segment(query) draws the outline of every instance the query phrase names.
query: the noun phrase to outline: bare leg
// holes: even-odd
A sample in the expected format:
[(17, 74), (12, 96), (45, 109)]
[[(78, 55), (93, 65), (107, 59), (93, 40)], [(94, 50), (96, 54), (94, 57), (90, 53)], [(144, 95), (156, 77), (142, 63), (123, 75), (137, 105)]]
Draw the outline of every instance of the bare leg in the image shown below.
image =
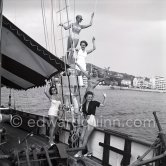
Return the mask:
[(73, 98), (74, 111), (77, 115), (79, 112), (79, 107), (78, 102), (76, 96), (73, 96), (72, 100)]
[(76, 48), (78, 44), (79, 40), (80, 39), (73, 39), (74, 44), (74, 48)]
[[(82, 147), (83, 146), (84, 138), (85, 135), (87, 130), (87, 125), (83, 125), (83, 127), (79, 141), (79, 147)], [(82, 155), (82, 151), (78, 151), (75, 155), (75, 157), (78, 157)]]
[(49, 140), (50, 144), (54, 144), (54, 140), (55, 130), (57, 122), (57, 117), (55, 116), (49, 116), (50, 129), (49, 132)]
[(78, 44), (79, 40), (79, 39), (72, 38), (70, 35), (68, 38), (67, 48), (67, 52), (68, 50), (67, 56), (69, 64), (74, 64), (75, 62), (74, 58), (74, 54), (73, 50), (69, 51), (71, 48), (76, 48)]
[(83, 126), (83, 127), (80, 138), (79, 145), (81, 148), (83, 145), (84, 137), (86, 133), (87, 127), (88, 126)]
[[(94, 129), (94, 127), (90, 125), (89, 124), (85, 134), (83, 142), (83, 145), (81, 146), (85, 147), (87, 145), (89, 137), (90, 137)], [(88, 151), (88, 146), (87, 149)]]
[(67, 42), (67, 52), (71, 47), (72, 49), (72, 45), (73, 41), (71, 37), (72, 36), (69, 36)]

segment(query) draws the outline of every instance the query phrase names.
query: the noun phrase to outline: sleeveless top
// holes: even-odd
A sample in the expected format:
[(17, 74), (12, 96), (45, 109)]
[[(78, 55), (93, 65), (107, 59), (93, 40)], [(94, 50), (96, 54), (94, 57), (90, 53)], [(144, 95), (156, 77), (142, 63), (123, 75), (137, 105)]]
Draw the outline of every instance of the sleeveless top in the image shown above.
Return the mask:
[[(85, 59), (87, 56), (87, 51), (85, 50), (84, 52), (81, 48), (78, 52), (77, 56), (76, 60), (77, 58), (77, 62), (81, 67), (85, 72), (86, 70), (86, 63)], [(75, 69), (80, 70), (78, 67)]]
[(58, 116), (59, 107), (61, 103), (60, 101), (54, 100), (52, 98), (51, 102), (51, 106), (48, 112), (48, 115), (54, 116)]

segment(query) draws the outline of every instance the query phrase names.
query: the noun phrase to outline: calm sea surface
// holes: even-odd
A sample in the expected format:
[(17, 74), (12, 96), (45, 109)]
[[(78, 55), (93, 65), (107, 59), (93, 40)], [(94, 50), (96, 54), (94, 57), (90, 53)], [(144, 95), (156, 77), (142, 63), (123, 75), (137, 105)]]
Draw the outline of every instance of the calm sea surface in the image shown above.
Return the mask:
[[(102, 101), (102, 96), (103, 92), (107, 93), (107, 97), (106, 104), (104, 108), (99, 108), (96, 113), (98, 121), (99, 127), (105, 127), (128, 134), (136, 138), (143, 140), (149, 141), (153, 141), (157, 135), (157, 127), (155, 127), (155, 123), (153, 119), (152, 111), (157, 111), (158, 118), (165, 132), (166, 132), (166, 93), (143, 92), (123, 90), (113, 90), (100, 88), (95, 90), (95, 100)], [(47, 115), (50, 104), (48, 100), (44, 94), (44, 87), (37, 88), (31, 89), (27, 91), (16, 91), (12, 90), (11, 95), (12, 93), (12, 106), (14, 106), (14, 102), (16, 109), (26, 112), (30, 112), (36, 114), (43, 115)], [(7, 107), (10, 89), (2, 88), (2, 104)]]

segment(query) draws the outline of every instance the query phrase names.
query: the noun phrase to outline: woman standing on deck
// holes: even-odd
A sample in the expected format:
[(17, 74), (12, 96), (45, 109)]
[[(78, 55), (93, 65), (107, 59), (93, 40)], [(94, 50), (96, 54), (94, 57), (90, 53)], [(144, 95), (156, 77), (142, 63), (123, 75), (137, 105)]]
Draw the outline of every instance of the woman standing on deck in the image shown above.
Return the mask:
[(46, 81), (46, 84), (45, 91), (44, 91), (46, 95), (50, 101), (51, 103), (51, 107), (49, 109), (48, 113), (50, 125), (49, 136), (49, 141), (50, 145), (53, 145), (54, 143), (55, 128), (56, 128), (58, 117), (58, 112), (61, 108), (60, 109), (61, 105), (61, 101), (57, 100), (58, 96), (57, 98), (58, 91), (56, 85), (56, 84), (50, 86), (49, 90), (48, 88), (48, 84), (49, 86), (50, 82)]
[[(70, 29), (71, 27), (72, 31), (72, 32), (68, 38), (68, 41), (67, 50), (71, 49), (69, 48), (74, 48), (72, 47), (76, 48), (78, 44), (79, 40), (79, 34), (81, 30), (89, 27), (92, 26), (93, 21), (94, 13), (92, 13), (90, 23), (87, 25), (80, 25), (80, 23), (81, 23), (83, 19), (81, 15), (77, 15), (76, 18), (76, 22), (68, 25), (68, 26), (63, 25), (65, 24), (58, 24), (61, 26), (66, 30)], [(72, 46), (73, 44), (73, 47)]]
[[(86, 147), (87, 145), (88, 140), (90, 136), (97, 124), (96, 123), (95, 115), (96, 113), (96, 108), (101, 106), (103, 107), (105, 103), (106, 95), (107, 94), (103, 94), (103, 98), (104, 96), (102, 103), (93, 100), (94, 95), (93, 92), (88, 91), (85, 96), (85, 102), (82, 107), (82, 111), (84, 116), (85, 121), (85, 125), (84, 123), (83, 128), (80, 139), (80, 147)], [(82, 151), (80, 151), (74, 156), (77, 157), (78, 157), (82, 155)], [(87, 146), (87, 151), (88, 151), (88, 147)], [(88, 154), (90, 152), (86, 153)]]

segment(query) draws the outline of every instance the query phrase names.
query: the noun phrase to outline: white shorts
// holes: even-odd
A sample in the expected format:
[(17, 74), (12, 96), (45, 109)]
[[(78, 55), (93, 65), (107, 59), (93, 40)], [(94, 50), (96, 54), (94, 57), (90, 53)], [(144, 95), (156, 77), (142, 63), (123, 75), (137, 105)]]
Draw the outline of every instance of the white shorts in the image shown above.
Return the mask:
[(48, 110), (48, 115), (51, 116), (58, 116), (58, 111), (60, 110), (56, 110), (55, 107), (50, 107), (49, 112)]
[(87, 122), (89, 126), (90, 125), (94, 127), (96, 127), (96, 120), (94, 115), (89, 115), (88, 118)]

